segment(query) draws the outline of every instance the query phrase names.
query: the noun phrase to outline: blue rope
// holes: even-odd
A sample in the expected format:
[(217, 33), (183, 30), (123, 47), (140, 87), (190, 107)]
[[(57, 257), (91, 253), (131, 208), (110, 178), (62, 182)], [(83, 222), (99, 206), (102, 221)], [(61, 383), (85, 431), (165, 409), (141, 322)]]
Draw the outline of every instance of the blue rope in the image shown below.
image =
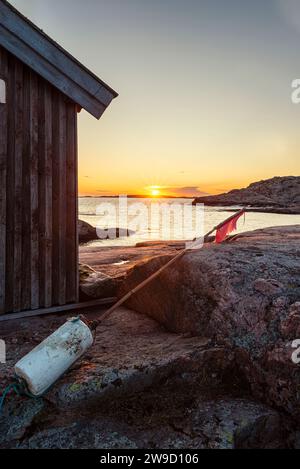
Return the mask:
[(18, 383), (12, 383), (6, 387), (4, 391), (0, 400), (0, 416), (2, 412), (7, 395), (11, 392), (9, 391), (13, 390), (19, 397), (21, 394)]

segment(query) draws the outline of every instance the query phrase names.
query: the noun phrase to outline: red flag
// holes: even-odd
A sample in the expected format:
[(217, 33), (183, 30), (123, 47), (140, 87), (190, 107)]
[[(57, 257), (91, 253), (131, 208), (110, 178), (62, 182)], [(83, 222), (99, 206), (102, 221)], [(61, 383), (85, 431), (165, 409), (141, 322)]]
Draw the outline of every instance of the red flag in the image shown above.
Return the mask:
[(237, 222), (241, 216), (245, 215), (245, 211), (241, 211), (223, 224), (219, 226), (216, 233), (216, 237), (215, 242), (218, 243), (222, 243), (230, 233), (236, 230), (237, 226)]

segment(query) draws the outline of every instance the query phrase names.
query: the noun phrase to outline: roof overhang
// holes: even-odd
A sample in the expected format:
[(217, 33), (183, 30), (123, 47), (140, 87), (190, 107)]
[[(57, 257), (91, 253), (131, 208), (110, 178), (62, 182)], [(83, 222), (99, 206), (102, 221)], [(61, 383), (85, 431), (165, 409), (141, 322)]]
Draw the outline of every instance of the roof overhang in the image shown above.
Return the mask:
[(0, 0), (0, 45), (2, 46), (46, 80), (76, 103), (95, 117), (99, 119), (114, 98), (118, 96), (116, 92), (91, 72), (41, 30), (9, 4), (6, 0)]

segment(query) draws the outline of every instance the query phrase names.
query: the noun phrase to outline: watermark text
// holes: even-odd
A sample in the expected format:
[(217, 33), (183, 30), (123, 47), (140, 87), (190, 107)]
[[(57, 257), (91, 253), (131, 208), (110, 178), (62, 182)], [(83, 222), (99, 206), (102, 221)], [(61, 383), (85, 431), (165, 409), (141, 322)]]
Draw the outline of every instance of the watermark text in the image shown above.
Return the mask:
[(6, 345), (5, 341), (0, 339), (0, 364), (6, 364)]

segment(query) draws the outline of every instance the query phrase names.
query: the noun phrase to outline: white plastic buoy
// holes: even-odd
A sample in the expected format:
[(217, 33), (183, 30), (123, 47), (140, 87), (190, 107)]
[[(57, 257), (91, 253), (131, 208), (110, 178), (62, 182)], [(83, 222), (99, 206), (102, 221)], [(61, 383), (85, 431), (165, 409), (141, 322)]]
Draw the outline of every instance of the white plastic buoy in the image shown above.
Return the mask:
[(46, 339), (14, 366), (15, 374), (25, 382), (28, 389), (32, 395), (37, 397), (43, 395), (93, 344), (93, 336), (89, 327), (79, 318), (72, 318)]

